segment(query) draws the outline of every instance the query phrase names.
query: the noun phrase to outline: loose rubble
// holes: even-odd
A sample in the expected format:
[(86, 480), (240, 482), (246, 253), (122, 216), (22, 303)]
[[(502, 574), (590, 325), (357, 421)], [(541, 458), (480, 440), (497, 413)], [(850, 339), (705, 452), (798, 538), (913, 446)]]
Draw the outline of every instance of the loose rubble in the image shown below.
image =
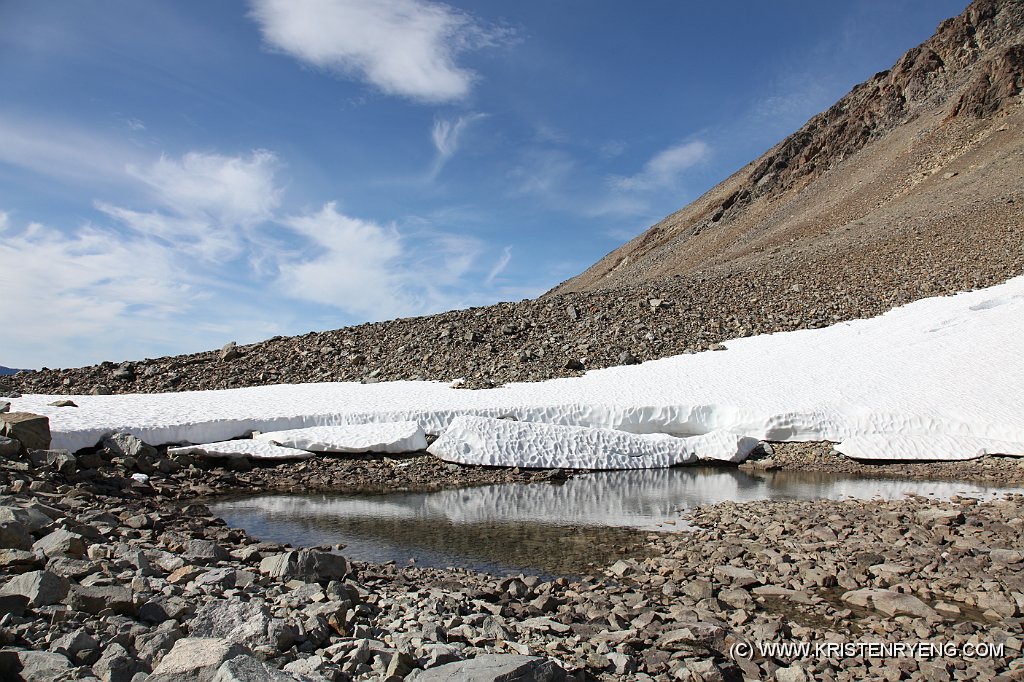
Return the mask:
[[(759, 679), (993, 679), (1000, 673), (1023, 675), (1022, 495), (980, 503), (973, 499), (874, 501), (761, 502), (700, 507), (686, 515), (694, 531), (644, 534), (643, 547), (592, 575), (545, 578), (350, 562), (332, 547), (294, 548), (256, 540), (213, 516), (195, 496), (264, 489), (437, 486), (508, 480), (557, 480), (563, 473), (461, 467), (426, 457), (321, 457), (286, 465), (175, 456), (123, 436), (111, 436), (102, 448), (73, 454), (31, 450), (0, 458), (0, 653), (0, 672), (30, 679), (171, 680), (375, 680), (508, 679), (538, 680)], [(903, 642), (911, 641), (985, 644), (998, 654), (981, 658), (739, 655), (759, 642)], [(762, 448), (752, 465), (767, 467), (798, 458), (787, 444)], [(957, 466), (983, 472), (982, 462), (955, 462)]]

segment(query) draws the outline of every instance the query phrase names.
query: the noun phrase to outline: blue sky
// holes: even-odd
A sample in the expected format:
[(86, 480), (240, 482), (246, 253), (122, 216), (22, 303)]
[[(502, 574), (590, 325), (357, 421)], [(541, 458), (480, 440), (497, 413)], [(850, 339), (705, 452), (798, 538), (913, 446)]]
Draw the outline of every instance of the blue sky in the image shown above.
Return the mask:
[(688, 203), (928, 36), (942, 19), (962, 12), (964, 0), (812, 2), (545, 1), (433, 3), (422, 0), (254, 0), (244, 1), (12, 0), (0, 5), (0, 211), (0, 364), (19, 367), (68, 366), (187, 352), (376, 320), (536, 296), (580, 271), (657, 220)]

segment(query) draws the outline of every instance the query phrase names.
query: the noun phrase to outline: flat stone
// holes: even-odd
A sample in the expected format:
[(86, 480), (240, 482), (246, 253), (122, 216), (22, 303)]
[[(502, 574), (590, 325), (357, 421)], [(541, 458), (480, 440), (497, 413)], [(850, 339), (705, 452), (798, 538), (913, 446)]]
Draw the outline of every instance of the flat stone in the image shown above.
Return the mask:
[(115, 613), (122, 615), (134, 615), (136, 611), (131, 590), (127, 587), (117, 586), (93, 586), (73, 585), (67, 595), (66, 602), (71, 609), (95, 615), (106, 609), (110, 609)]
[(31, 533), (37, 533), (53, 525), (53, 519), (39, 508), (39, 505), (29, 505), (25, 507), (16, 507), (10, 506), (0, 507), (0, 522), (7, 522), (14, 521), (20, 523)]
[(249, 655), (241, 655), (224, 662), (218, 669), (211, 682), (295, 682), (295, 676), (274, 668), (254, 657)]
[(92, 667), (93, 673), (103, 682), (131, 682), (136, 674), (149, 672), (149, 666), (140, 661), (134, 656), (121, 644), (114, 643), (106, 647), (101, 657)]
[(72, 671), (72, 665), (68, 658), (58, 653), (45, 651), (21, 651), (17, 653), (21, 668), (19, 679), (29, 682), (53, 682), (57, 680), (66, 679)]
[(995, 563), (1008, 564), (1016, 564), (1024, 561), (1024, 553), (1018, 550), (1000, 548), (991, 550), (989, 555), (991, 560)]
[(292, 638), (281, 636), (283, 633), (272, 627), (272, 614), (264, 602), (255, 599), (245, 602), (230, 600), (217, 600), (201, 607), (188, 624), (191, 636), (219, 638), (244, 645), (252, 649), (267, 647), (277, 650), (290, 646)]
[(170, 652), (167, 653), (153, 671), (147, 682), (210, 682), (224, 663), (238, 656), (252, 653), (246, 647), (220, 638), (203, 638), (190, 637), (177, 640)]
[(0, 548), (9, 549), (26, 550), (30, 550), (33, 544), (31, 536), (23, 524), (14, 521), (0, 523)]
[(415, 671), (405, 679), (417, 682), (553, 682), (565, 679), (565, 672), (555, 663), (543, 658), (531, 656), (499, 654), (485, 654), (472, 659), (450, 663), (421, 671)]
[(46, 450), (50, 448), (51, 436), (48, 417), (24, 412), (0, 413), (0, 435), (13, 439), (21, 443), (20, 452), (30, 449)]
[(28, 550), (0, 549), (0, 567), (6, 571), (12, 573), (21, 573), (31, 570), (44, 568), (46, 563), (45, 559)]
[(57, 529), (34, 543), (32, 547), (34, 551), (40, 552), (49, 558), (60, 557), (67, 557), (75, 559), (82, 559), (85, 555), (85, 549), (84, 538), (79, 534), (70, 532), (64, 529)]
[(67, 595), (70, 585), (69, 581), (48, 571), (41, 570), (39, 571), (32, 571), (16, 576), (0, 589), (0, 595), (21, 595), (28, 598), (31, 608), (60, 603)]

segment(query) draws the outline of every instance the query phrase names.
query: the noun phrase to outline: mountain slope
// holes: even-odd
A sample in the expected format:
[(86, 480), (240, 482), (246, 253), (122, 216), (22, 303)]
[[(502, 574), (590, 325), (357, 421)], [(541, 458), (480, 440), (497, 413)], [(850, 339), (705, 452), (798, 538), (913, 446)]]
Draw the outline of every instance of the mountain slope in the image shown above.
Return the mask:
[(542, 298), (270, 340), (233, 349), (80, 368), (24, 372), (0, 381), (0, 390), (59, 393), (176, 391), (297, 382), (465, 378), (467, 388), (576, 375), (581, 371), (719, 347), (717, 343), (731, 338), (824, 326), (853, 318), (874, 316), (915, 299), (997, 284), (1024, 272), (1024, 47), (1024, 1), (978, 0), (960, 16), (942, 23), (934, 37), (905, 54), (891, 71), (880, 73), (714, 189)]
[(870, 270), (895, 254), (903, 259), (930, 258), (929, 251), (939, 248), (961, 251), (964, 260), (1019, 248), (1024, 181), (1020, 95), (1024, 81), (1024, 4), (1018, 0), (978, 0), (959, 16), (941, 23), (933, 37), (907, 53), (890, 69), (855, 87), (846, 97), (687, 207), (671, 215), (574, 278), (556, 288), (555, 292), (607, 289), (679, 275), (738, 273), (773, 266), (782, 251), (793, 258), (788, 267), (823, 270), (852, 255), (869, 266), (845, 269), (844, 276), (871, 276)]

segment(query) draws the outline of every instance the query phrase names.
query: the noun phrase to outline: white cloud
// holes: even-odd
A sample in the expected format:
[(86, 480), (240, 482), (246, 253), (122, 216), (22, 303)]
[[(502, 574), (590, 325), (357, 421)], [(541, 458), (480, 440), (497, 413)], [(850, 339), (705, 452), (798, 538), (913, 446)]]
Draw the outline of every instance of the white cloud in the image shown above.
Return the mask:
[(180, 215), (224, 225), (248, 226), (268, 220), (280, 203), (282, 191), (275, 183), (275, 173), (280, 164), (273, 153), (265, 150), (255, 150), (247, 156), (229, 156), (212, 153), (190, 152), (176, 160), (162, 155), (159, 160), (145, 168), (130, 166), (128, 172), (150, 188), (155, 199), (166, 208)]
[(188, 255), (217, 263), (233, 259), (247, 251), (256, 237), (254, 227), (271, 219), (280, 203), (283, 190), (276, 184), (275, 173), (280, 164), (273, 153), (257, 149), (246, 156), (229, 156), (211, 153), (189, 152), (177, 160), (162, 155), (157, 161), (143, 167), (129, 166), (128, 174), (149, 188), (149, 199), (160, 206), (160, 210), (135, 210), (100, 201), (94, 202), (95, 208), (140, 235), (156, 238)]
[(444, 233), (425, 233), (413, 239), (399, 233), (397, 228), (346, 216), (338, 211), (334, 202), (329, 202), (318, 212), (285, 218), (280, 222), (308, 242), (311, 247), (303, 254), (292, 254), (281, 259), (279, 283), (283, 291), (295, 298), (328, 305), (367, 319), (379, 319), (438, 311), (458, 306), (465, 298), (459, 291), (478, 256), (482, 245), (475, 239)]
[(612, 178), (611, 183), (615, 188), (628, 191), (665, 189), (673, 187), (677, 182), (682, 172), (707, 159), (710, 154), (710, 146), (699, 140), (679, 144), (661, 151), (648, 160), (641, 171), (633, 176)]
[(146, 126), (140, 119), (134, 118), (125, 118), (125, 124), (130, 131), (137, 132), (141, 131), (146, 130)]
[(431, 132), (431, 136), (436, 152), (435, 159), (429, 175), (430, 179), (436, 178), (447, 162), (458, 150), (461, 135), (468, 126), (475, 121), (485, 118), (485, 114), (475, 113), (458, 117), (454, 119), (436, 119)]
[(501, 255), (484, 280), (485, 286), (492, 286), (495, 279), (506, 269), (512, 258), (512, 246), (505, 246)]
[(106, 183), (128, 181), (124, 166), (138, 156), (138, 152), (119, 141), (65, 124), (37, 120), (29, 121), (0, 115), (0, 163), (15, 166), (60, 181), (89, 186)]
[(121, 345), (118, 340), (152, 341), (167, 333), (166, 320), (189, 309), (198, 292), (179, 278), (182, 267), (176, 252), (152, 241), (86, 225), (69, 235), (34, 222), (21, 230), (8, 232), (0, 242), (0, 317), (11, 322), (4, 330), (5, 345), (21, 350), (21, 364), (37, 362), (47, 357), (65, 359), (80, 357), (79, 344)]
[(9, 214), (3, 211), (0, 211), (0, 232), (4, 231), (8, 228), (9, 224)]
[(473, 72), (456, 64), (456, 57), (461, 51), (495, 44), (508, 32), (483, 27), (471, 16), (445, 4), (418, 0), (250, 0), (251, 16), (259, 23), (264, 39), (270, 46), (306, 63), (365, 81), (385, 93), (433, 103), (460, 100), (469, 94), (475, 76)]

